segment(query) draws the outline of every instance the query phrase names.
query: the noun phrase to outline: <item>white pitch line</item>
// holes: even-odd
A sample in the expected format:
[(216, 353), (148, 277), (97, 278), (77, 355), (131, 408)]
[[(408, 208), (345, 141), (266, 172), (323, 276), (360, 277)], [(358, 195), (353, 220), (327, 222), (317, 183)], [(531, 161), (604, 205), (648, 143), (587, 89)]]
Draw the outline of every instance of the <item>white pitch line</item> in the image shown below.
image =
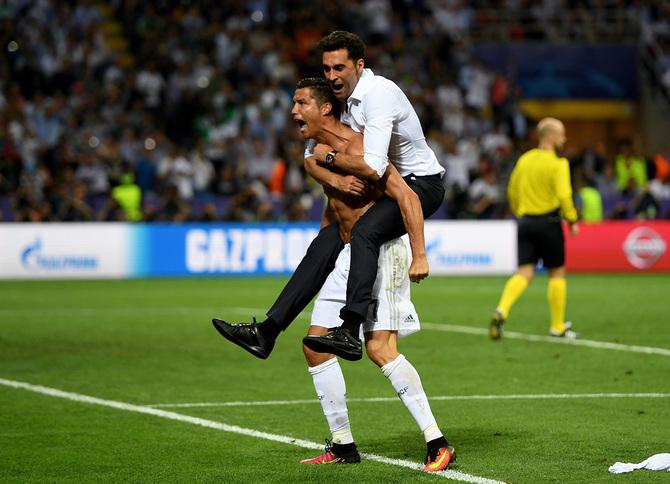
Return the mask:
[[(319, 450), (323, 449), (323, 444), (281, 435), (269, 433), (186, 415), (145, 406), (110, 400), (69, 392), (49, 387), (0, 378), (0, 385), (73, 401), (149, 415), (196, 425), (213, 429), (281, 443), (309, 449)], [(448, 469), (432, 475), (449, 479), (477, 484), (505, 484), (503, 482)], [(414, 462), (397, 459), (393, 459), (373, 454), (363, 453), (360, 455), (365, 459), (386, 464), (422, 471), (424, 466)]]
[[(505, 331), (502, 339), (513, 339), (537, 342), (541, 342), (589, 347), (599, 349), (604, 349), (666, 356), (670, 356), (670, 349), (635, 345), (630, 345), (586, 339), (580, 339), (572, 340), (547, 336), (536, 335)], [(488, 328), (480, 328), (468, 326), (445, 324), (426, 323), (422, 322), (421, 325), (422, 329), (480, 335), (488, 335)]]
[[(527, 400), (560, 399), (588, 399), (611, 398), (670, 398), (670, 393), (583, 393), (579, 394), (519, 394), (497, 395), (462, 395), (430, 396), (429, 401), (467, 401), (478, 400), (482, 401), (499, 400)], [(172, 403), (151, 404), (146, 406), (153, 408), (187, 408), (220, 407), (263, 406), (298, 405), (319, 403), (318, 399), (297, 399), (295, 400), (238, 401), (216, 402)], [(347, 403), (370, 403), (399, 401), (398, 397), (372, 397), (368, 398), (348, 398)]]

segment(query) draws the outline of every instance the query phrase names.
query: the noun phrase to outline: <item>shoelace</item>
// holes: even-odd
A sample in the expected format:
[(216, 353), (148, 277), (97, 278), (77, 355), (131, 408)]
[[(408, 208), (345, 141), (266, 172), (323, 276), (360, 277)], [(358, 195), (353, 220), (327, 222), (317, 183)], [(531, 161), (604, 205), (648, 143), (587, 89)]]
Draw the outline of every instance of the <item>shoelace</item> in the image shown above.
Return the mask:
[(325, 453), (332, 452), (333, 448), (333, 445), (331, 440), (329, 439), (325, 439)]

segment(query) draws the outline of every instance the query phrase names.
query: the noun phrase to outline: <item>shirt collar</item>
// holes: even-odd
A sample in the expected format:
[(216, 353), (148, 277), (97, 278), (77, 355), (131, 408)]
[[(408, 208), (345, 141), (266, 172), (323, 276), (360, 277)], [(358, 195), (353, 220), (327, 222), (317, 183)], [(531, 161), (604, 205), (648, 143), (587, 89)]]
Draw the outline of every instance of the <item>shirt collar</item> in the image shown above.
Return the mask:
[(359, 79), (357, 84), (352, 93), (347, 100), (347, 104), (349, 104), (353, 101), (362, 101), (363, 96), (371, 89), (374, 78), (374, 74), (372, 70), (368, 68), (365, 68), (362, 73), (361, 77)]

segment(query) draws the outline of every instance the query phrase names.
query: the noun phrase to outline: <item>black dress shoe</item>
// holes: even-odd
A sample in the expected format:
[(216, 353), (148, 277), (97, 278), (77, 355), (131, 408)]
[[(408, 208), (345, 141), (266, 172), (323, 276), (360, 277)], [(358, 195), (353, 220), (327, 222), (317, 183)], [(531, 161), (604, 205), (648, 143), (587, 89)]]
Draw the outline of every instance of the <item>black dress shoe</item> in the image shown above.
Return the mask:
[(264, 337), (261, 330), (262, 324), (257, 322), (253, 317), (253, 323), (231, 324), (225, 321), (213, 317), (212, 322), (217, 331), (228, 340), (236, 344), (255, 356), (261, 359), (266, 359), (270, 354), (276, 341), (272, 338)]
[(337, 327), (329, 330), (328, 334), (324, 336), (320, 336), (308, 335), (303, 338), (303, 344), (308, 348), (318, 353), (330, 353), (350, 361), (356, 361), (362, 359), (362, 344), (360, 340), (352, 335), (349, 330), (342, 327)]

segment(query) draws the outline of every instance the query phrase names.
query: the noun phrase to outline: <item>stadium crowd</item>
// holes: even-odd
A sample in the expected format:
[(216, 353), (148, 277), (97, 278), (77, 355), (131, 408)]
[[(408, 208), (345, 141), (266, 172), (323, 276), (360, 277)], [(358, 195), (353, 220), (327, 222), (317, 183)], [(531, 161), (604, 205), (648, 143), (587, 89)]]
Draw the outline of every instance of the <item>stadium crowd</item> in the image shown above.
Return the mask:
[[(0, 39), (5, 52), (0, 64), (0, 217), (6, 221), (144, 220), (149, 221), (294, 221), (319, 219), (323, 202), (322, 189), (305, 175), (302, 165), (303, 144), (289, 114), (295, 82), (301, 77), (322, 74), (311, 48), (323, 34), (338, 27), (359, 33), (368, 42), (368, 63), (375, 72), (396, 80), (414, 104), (429, 141), (446, 170), (447, 199), (436, 218), (498, 218), (506, 216), (505, 185), (516, 155), (530, 147), (534, 122), (519, 109), (520, 92), (509, 79), (477, 61), (468, 51), (468, 32), (492, 23), (487, 9), (475, 9), (462, 0), (345, 0), (324, 3), (307, 1), (149, 2), (118, 0), (105, 5), (92, 1), (69, 2), (14, 0), (0, 8)], [(670, 153), (644, 157), (629, 140), (622, 140), (618, 156), (609, 159), (599, 146), (571, 157), (575, 191), (583, 214), (598, 219), (598, 202), (606, 218), (670, 217)], [(575, 13), (586, 6), (603, 9), (627, 6), (647, 27), (642, 33), (663, 47), (656, 59), (664, 83), (670, 79), (669, 9), (632, 2), (489, 1), (487, 6), (509, 12), (508, 38), (552, 39), (551, 21), (544, 32), (525, 28), (512, 13), (527, 12), (541, 20), (555, 17), (566, 2)]]

